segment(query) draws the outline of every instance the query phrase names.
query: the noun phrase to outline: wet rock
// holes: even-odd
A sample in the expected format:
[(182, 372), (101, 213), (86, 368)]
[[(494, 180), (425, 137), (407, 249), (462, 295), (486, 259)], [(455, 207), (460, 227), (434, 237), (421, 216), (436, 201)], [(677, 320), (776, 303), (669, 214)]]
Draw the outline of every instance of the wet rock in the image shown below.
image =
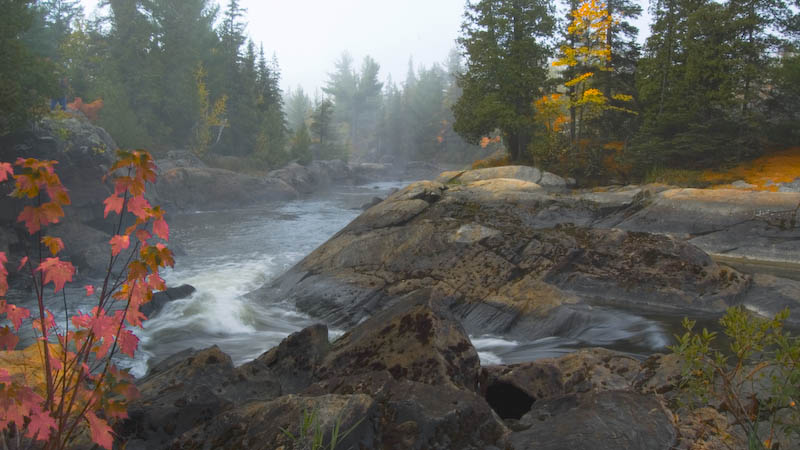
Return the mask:
[(507, 365), (490, 366), (483, 368), (481, 376), (482, 390), (489, 403), (502, 418), (520, 419), (536, 402), (574, 393), (597, 392), (612, 390), (630, 390), (641, 369), (640, 361), (630, 356), (600, 348), (583, 349), (559, 358), (544, 358), (533, 362)]
[[(295, 301), (300, 309), (336, 325), (350, 326), (392, 304), (398, 297), (420, 288), (432, 288), (435, 296), (455, 299), (453, 309), (469, 328), (485, 333), (521, 333), (530, 338), (550, 336), (574, 319), (602, 313), (579, 305), (601, 304), (640, 307), (656, 310), (719, 312), (735, 302), (748, 286), (749, 279), (735, 271), (719, 267), (703, 251), (672, 237), (651, 234), (567, 226), (536, 228), (527, 226), (532, 216), (540, 213), (543, 205), (538, 199), (528, 201), (523, 196), (538, 195), (538, 189), (529, 192), (500, 188), (492, 194), (497, 200), (474, 201), (482, 187), (463, 186), (449, 187), (433, 182), (423, 182), (410, 185), (369, 210), (269, 286), (250, 295), (258, 297), (280, 296)], [(518, 200), (510, 203), (505, 195)], [(512, 183), (528, 183), (507, 179)]]
[(140, 311), (149, 318), (151, 318), (160, 312), (166, 304), (172, 301), (187, 298), (197, 290), (193, 286), (186, 284), (180, 286), (167, 288), (166, 290), (160, 292), (154, 293), (150, 302), (146, 303), (140, 307)]
[(61, 238), (66, 245), (61, 254), (63, 258), (67, 259), (77, 267), (77, 276), (104, 276), (107, 270), (111, 256), (111, 249), (109, 243), (111, 235), (80, 222), (70, 217), (63, 222), (53, 226), (49, 232), (52, 236)]
[(386, 370), (395, 378), (413, 381), (431, 385), (452, 385), (460, 389), (476, 390), (480, 367), (478, 355), (460, 324), (444, 306), (430, 299), (430, 291), (423, 290), (411, 293), (398, 301), (397, 305), (382, 312), (346, 333), (336, 341), (320, 366), (315, 371), (315, 379), (343, 378), (370, 372)]
[(764, 274), (756, 274), (753, 278), (752, 288), (746, 294), (742, 300), (741, 304), (748, 309), (764, 317), (772, 318), (777, 314), (787, 308), (792, 312), (786, 322), (791, 326), (800, 326), (800, 314), (796, 314), (800, 309), (800, 281), (777, 277)]
[[(258, 381), (261, 374), (268, 373), (268, 379), (277, 379), (280, 386), (281, 395), (297, 393), (309, 386), (313, 381), (314, 372), (321, 363), (330, 350), (327, 327), (323, 325), (314, 325), (292, 334), (285, 339), (276, 347), (264, 353), (256, 359), (237, 368), (237, 372), (240, 378), (246, 378), (253, 382), (247, 389), (258, 389)], [(243, 398), (250, 398), (258, 393), (254, 391)]]
[[(307, 397), (292, 395), (284, 396), (268, 402), (250, 402), (225, 413), (183, 434), (170, 448), (186, 450), (193, 449), (231, 449), (238, 448), (271, 450), (278, 449), (311, 448), (314, 429), (308, 431), (305, 436), (301, 432), (304, 416), (309, 418), (312, 413), (322, 435), (324, 446), (328, 445), (336, 427), (339, 431), (338, 448), (377, 448), (374, 430), (377, 423), (378, 404), (366, 394), (348, 395), (326, 395)], [(296, 438), (288, 437), (287, 432)]]
[(520, 419), (520, 427), (528, 427), (523, 431), (512, 432), (509, 438), (511, 449), (552, 449), (596, 450), (607, 449), (671, 449), (677, 435), (670, 416), (654, 396), (622, 391), (604, 391), (598, 393), (570, 394), (536, 403), (531, 411)]
[(365, 203), (361, 205), (360, 209), (365, 211), (378, 204), (382, 202), (383, 200), (382, 198), (378, 197), (373, 197), (370, 201)]
[(707, 252), (734, 257), (746, 257), (776, 261), (800, 262), (800, 245), (797, 238), (800, 234), (800, 193), (751, 191), (728, 189), (713, 190), (693, 189), (671, 189), (655, 195), (647, 206), (614, 225), (622, 229), (655, 233), (667, 233), (683, 237)]
[(314, 189), (315, 181), (311, 172), (309, 169), (296, 163), (292, 162), (286, 166), (269, 172), (268, 176), (271, 178), (280, 180), (293, 188), (302, 194), (310, 194)]
[(166, 153), (165, 157), (157, 159), (156, 164), (159, 174), (164, 173), (177, 168), (206, 168), (208, 167), (199, 157), (189, 150), (171, 150)]
[(126, 439), (135, 439), (147, 442), (150, 448), (163, 448), (175, 438), (190, 429), (207, 421), (233, 406), (232, 402), (225, 397), (225, 388), (235, 381), (234, 370), (230, 357), (214, 346), (208, 349), (197, 351), (189, 350), (176, 354), (154, 367), (147, 376), (137, 383), (141, 396), (129, 405), (128, 411), (129, 417), (118, 428), (117, 432)]
[(348, 166), (352, 174), (354, 180), (356, 184), (360, 184), (372, 181), (383, 181), (395, 177), (397, 171), (393, 164), (387, 163), (350, 163)]
[(323, 392), (332, 392), (341, 394), (366, 393), (382, 405), (379, 443), (373, 448), (416, 449), (487, 449), (501, 447), (508, 430), (482, 397), (471, 391), (462, 390), (448, 384), (434, 386), (405, 379), (397, 379), (386, 370), (369, 372), (343, 378), (331, 378), (314, 384), (305, 392), (309, 395), (318, 395)]
[[(80, 221), (88, 221), (102, 218), (103, 214), (102, 202), (111, 192), (111, 186), (101, 180), (113, 163), (117, 147), (113, 140), (103, 129), (92, 124), (84, 118), (76, 116), (60, 119), (45, 117), (30, 131), (9, 135), (0, 139), (0, 161), (13, 162), (19, 157), (59, 161), (55, 168), (62, 183), (69, 191), (71, 204), (64, 209), (67, 216)], [(7, 197), (3, 194), (0, 198), (0, 223), (14, 223), (20, 209), (18, 199)]]
[(317, 187), (321, 187), (336, 184), (353, 184), (355, 181), (348, 165), (342, 160), (314, 160), (307, 167)]
[(298, 197), (297, 191), (283, 180), (275, 178), (259, 178), (223, 169), (191, 167), (189, 168), (177, 168), (166, 171), (161, 175), (155, 188), (156, 195), (163, 205), (172, 209), (189, 211), (204, 210), (225, 209), (273, 201), (294, 199)]

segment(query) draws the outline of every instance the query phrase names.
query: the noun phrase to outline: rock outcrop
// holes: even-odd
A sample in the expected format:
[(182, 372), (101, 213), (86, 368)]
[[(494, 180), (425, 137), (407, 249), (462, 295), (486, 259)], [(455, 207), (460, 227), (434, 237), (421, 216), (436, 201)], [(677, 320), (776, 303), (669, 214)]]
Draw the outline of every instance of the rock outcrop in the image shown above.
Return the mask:
[[(663, 235), (562, 224), (551, 226), (549, 210), (559, 202), (529, 181), (503, 178), (474, 181), (468, 184), (446, 185), (435, 182), (416, 182), (368, 210), (272, 284), (250, 295), (268, 297), (276, 295), (291, 299), (303, 311), (339, 326), (350, 326), (392, 305), (400, 296), (420, 288), (432, 288), (435, 296), (454, 310), (469, 330), (484, 333), (520, 334), (532, 339), (569, 332), (568, 325), (591, 320), (593, 305), (611, 305), (663, 311), (718, 313), (739, 300), (751, 284), (749, 277), (715, 263), (706, 253), (679, 239)], [(601, 207), (582, 200), (585, 210), (597, 212)]]
[(363, 322), (331, 344), (327, 340), (327, 329), (319, 324), (292, 335), (278, 346), (251, 362), (234, 369), (229, 358), (214, 347), (200, 351), (188, 351), (164, 361), (139, 383), (142, 397), (130, 406), (130, 418), (117, 427), (118, 436), (132, 449), (162, 449), (248, 448), (252, 449), (303, 448), (309, 436), (302, 436), (302, 423), (311, 420), (329, 445), (332, 431), (338, 428), (340, 435), (339, 448), (448, 449), (516, 449), (563, 448), (564, 441), (574, 448), (670, 449), (677, 443), (697, 440), (689, 424), (678, 424), (663, 397), (652, 388), (662, 382), (660, 365), (603, 349), (587, 349), (568, 356), (515, 365), (480, 367), (475, 351), (456, 317), (431, 296), (431, 290), (417, 290), (399, 300), (393, 307)]
[[(71, 260), (83, 274), (104, 271), (108, 260), (108, 241), (111, 236), (97, 226), (103, 218), (103, 201), (112, 191), (112, 187), (102, 179), (114, 162), (116, 145), (112, 139), (102, 128), (94, 126), (84, 118), (74, 117), (59, 119), (45, 117), (32, 130), (3, 137), (0, 141), (0, 161), (13, 162), (19, 157), (58, 161), (56, 172), (69, 193), (71, 204), (64, 208), (65, 218), (63, 222), (52, 227), (49, 232), (52, 236), (63, 237), (66, 245), (61, 257)], [(13, 188), (13, 183), (4, 183), (0, 189), (0, 250), (9, 253), (9, 267), (15, 267), (25, 254), (25, 247), (31, 248), (35, 244), (17, 218), (23, 207), (21, 200), (7, 196)]]

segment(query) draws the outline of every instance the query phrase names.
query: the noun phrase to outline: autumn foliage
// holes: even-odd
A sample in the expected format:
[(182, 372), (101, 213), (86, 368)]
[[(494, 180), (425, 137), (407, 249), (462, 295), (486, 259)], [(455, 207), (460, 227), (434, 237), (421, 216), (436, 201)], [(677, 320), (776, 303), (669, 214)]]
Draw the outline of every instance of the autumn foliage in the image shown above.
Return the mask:
[(68, 108), (73, 110), (82, 112), (89, 120), (93, 122), (97, 121), (98, 115), (99, 110), (103, 108), (103, 99), (98, 99), (93, 101), (89, 103), (84, 103), (81, 97), (76, 97), (72, 103), (67, 104)]
[[(68, 320), (60, 322), (45, 304), (44, 289), (51, 284), (55, 293), (61, 293), (66, 308), (65, 284), (74, 280), (75, 266), (57, 256), (65, 247), (63, 240), (45, 235), (47, 226), (59, 222), (71, 200), (54, 169), (58, 162), (19, 158), (14, 164), (0, 162), (0, 182), (14, 182), (15, 188), (12, 195), (31, 204), (24, 207), (18, 218), (39, 244), (21, 262), (17, 270), (31, 278), (37, 300), (35, 312), (9, 303), (4, 298), (8, 290), (7, 254), (0, 252), (0, 317), (8, 321), (0, 330), (0, 358), (4, 362), (0, 374), (0, 440), (5, 448), (16, 443), (19, 447), (35, 441), (47, 449), (66, 449), (87, 435), (102, 448), (111, 449), (113, 442), (111, 423), (126, 416), (126, 401), (138, 395), (131, 376), (111, 361), (119, 353), (133, 357), (139, 340), (129, 327), (140, 326), (146, 318), (139, 308), (152, 298), (153, 291), (166, 288), (158, 270), (174, 264), (172, 254), (163, 243), (169, 239), (169, 229), (162, 209), (150, 205), (144, 196), (147, 183), (155, 182), (155, 165), (149, 154), (143, 151), (121, 151), (109, 174), (114, 180), (114, 193), (105, 200), (105, 215), (116, 214), (115, 234), (112, 239), (107, 273), (100, 286), (85, 286), (86, 295), (96, 299), (96, 306), (89, 311), (80, 311)], [(17, 350), (20, 327), (29, 320), (36, 340), (23, 350)], [(123, 216), (127, 212), (135, 218), (131, 225), (123, 229)]]

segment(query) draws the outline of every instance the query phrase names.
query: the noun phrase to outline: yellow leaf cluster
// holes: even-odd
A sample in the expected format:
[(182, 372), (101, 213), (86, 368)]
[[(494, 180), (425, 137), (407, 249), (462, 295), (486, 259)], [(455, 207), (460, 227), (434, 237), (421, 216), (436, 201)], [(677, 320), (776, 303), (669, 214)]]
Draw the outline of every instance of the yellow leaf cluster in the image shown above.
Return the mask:
[(570, 87), (568, 86), (573, 86), (593, 76), (595, 74), (592, 72), (587, 72), (574, 78), (570, 80), (565, 83), (565, 86)]

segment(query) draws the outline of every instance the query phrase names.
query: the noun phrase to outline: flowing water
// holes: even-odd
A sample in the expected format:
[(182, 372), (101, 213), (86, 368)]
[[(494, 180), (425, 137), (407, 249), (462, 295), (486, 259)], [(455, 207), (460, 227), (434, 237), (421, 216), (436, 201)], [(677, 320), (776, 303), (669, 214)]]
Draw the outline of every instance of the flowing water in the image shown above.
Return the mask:
[[(198, 289), (191, 297), (169, 303), (137, 332), (142, 342), (134, 360), (121, 360), (121, 364), (130, 367), (135, 375), (142, 376), (153, 363), (186, 348), (198, 349), (216, 345), (231, 356), (237, 365), (250, 360), (277, 344), (289, 334), (313, 323), (313, 319), (297, 311), (293, 305), (278, 299), (268, 303), (251, 301), (244, 295), (281, 274), (333, 235), (361, 213), (360, 206), (376, 196), (385, 197), (390, 189), (405, 186), (403, 182), (383, 182), (366, 185), (333, 187), (327, 192), (307, 199), (269, 204), (258, 207), (220, 211), (201, 211), (169, 217), (171, 229), (171, 244), (181, 252), (176, 256), (176, 267), (163, 273), (168, 285), (175, 286), (187, 283)], [(471, 336), (483, 363), (513, 363), (560, 355), (588, 346), (603, 346), (639, 355), (663, 350), (675, 330), (675, 320), (599, 308), (592, 316), (598, 319), (570, 331), (568, 336), (546, 338), (533, 341), (510, 340), (501, 336)], [(67, 294), (70, 314), (79, 309), (88, 310), (91, 306), (81, 288), (73, 287)], [(51, 298), (48, 305), (63, 318), (62, 299)], [(331, 330), (332, 339), (343, 330)]]

